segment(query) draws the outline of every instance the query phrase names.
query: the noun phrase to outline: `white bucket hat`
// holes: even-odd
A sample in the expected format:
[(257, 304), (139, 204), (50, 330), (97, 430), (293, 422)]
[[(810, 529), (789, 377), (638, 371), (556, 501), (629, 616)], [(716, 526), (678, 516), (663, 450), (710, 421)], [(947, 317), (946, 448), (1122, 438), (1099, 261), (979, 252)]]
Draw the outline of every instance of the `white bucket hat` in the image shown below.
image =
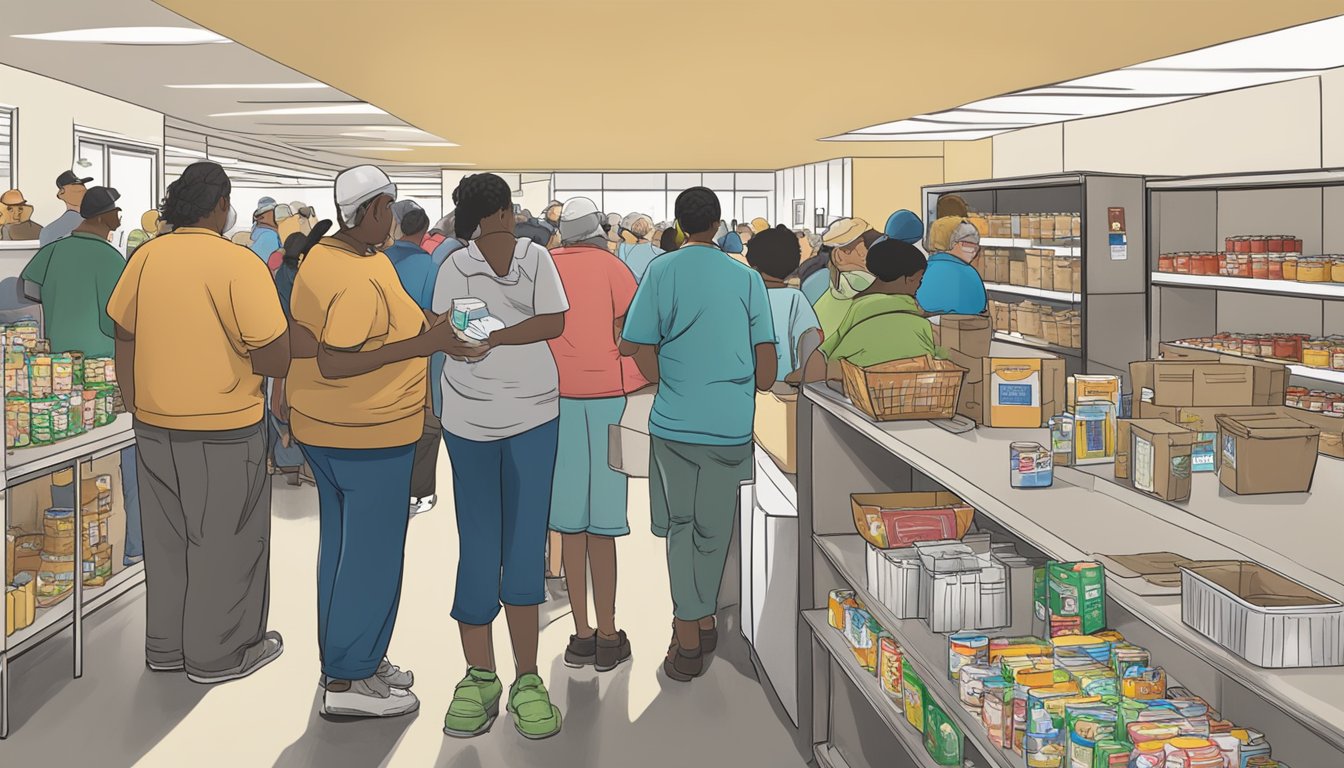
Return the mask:
[(361, 205), (381, 195), (386, 194), (396, 199), (397, 187), (380, 168), (372, 165), (361, 165), (344, 170), (336, 177), (334, 185), (334, 199), (344, 225), (351, 226), (357, 224), (355, 217)]

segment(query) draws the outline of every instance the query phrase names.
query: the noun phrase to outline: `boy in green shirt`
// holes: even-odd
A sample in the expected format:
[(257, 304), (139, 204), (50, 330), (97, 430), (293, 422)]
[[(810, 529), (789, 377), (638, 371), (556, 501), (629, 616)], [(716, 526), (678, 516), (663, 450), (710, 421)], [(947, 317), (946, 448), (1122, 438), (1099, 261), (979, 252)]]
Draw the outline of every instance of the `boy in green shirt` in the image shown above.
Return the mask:
[(867, 268), (876, 280), (856, 296), (837, 331), (827, 338), (809, 363), (809, 381), (820, 380), (823, 361), (830, 379), (840, 379), (840, 360), (847, 360), (862, 368), (894, 360), (929, 355), (944, 358), (945, 352), (934, 345), (931, 324), (923, 315), (914, 295), (919, 287), (927, 262), (916, 246), (898, 240), (887, 240), (876, 244), (867, 253)]

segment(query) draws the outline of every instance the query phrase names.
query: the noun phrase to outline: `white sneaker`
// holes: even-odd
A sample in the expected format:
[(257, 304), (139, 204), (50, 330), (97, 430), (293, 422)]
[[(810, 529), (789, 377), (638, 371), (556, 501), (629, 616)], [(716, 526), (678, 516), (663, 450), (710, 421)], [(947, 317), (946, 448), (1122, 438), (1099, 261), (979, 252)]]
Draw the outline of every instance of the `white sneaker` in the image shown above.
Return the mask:
[(437, 502), (437, 494), (432, 494), (426, 497), (414, 498), (411, 499), (411, 514), (413, 515), (425, 513), (433, 509)]
[(414, 674), (408, 670), (404, 670), (390, 662), (388, 658), (384, 657), (376, 671), (375, 676), (392, 688), (409, 689), (414, 685)]
[(375, 675), (367, 679), (345, 683), (335, 681), (330, 685), (341, 685), (345, 690), (332, 690), (329, 685), (323, 697), (323, 713), (330, 716), (353, 717), (392, 717), (404, 715), (418, 710), (419, 702), (416, 696), (408, 690), (390, 687)]

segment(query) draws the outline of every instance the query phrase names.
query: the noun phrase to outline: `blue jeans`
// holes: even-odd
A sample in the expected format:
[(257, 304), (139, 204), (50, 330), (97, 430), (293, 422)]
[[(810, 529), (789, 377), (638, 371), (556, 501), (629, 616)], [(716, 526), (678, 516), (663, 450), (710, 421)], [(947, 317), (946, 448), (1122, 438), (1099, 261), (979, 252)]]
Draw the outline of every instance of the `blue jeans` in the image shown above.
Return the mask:
[(362, 680), (373, 676), (388, 647), (397, 615), (402, 581), (408, 517), (406, 513), (414, 454), (414, 444), (384, 449), (344, 449), (301, 445), (314, 476), (319, 491), (320, 537), (318, 572), (318, 642), (324, 675), (334, 680)]
[(128, 566), (142, 559), (144, 555), (138, 481), (136, 465), (136, 448), (134, 444), (120, 451), (123, 504), (126, 515), (126, 533), (123, 563)]
[(451, 617), (466, 625), (490, 625), (503, 605), (526, 606), (545, 603), (545, 550), (560, 420), (556, 419), (523, 433), (495, 441), (472, 441), (444, 432), (444, 439), (451, 463), (460, 548), (456, 590)]

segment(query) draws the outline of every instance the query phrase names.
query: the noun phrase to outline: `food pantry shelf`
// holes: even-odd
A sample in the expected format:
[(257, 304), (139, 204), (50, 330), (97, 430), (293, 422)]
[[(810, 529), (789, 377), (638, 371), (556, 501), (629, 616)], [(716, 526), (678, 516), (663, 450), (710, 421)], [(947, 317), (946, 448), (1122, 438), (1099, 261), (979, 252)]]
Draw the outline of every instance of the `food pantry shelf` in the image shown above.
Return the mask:
[[(928, 754), (923, 744), (921, 734), (906, 721), (903, 709), (885, 694), (877, 677), (870, 674), (860, 666), (847, 646), (843, 634), (829, 625), (827, 608), (802, 611), (802, 617), (811, 628), (814, 636), (826, 649), (856, 687), (909, 753), (914, 764), (923, 768), (936, 768), (936, 764)], [(947, 704), (940, 700), (940, 705)]]
[[(1293, 376), (1327, 382), (1339, 383), (1344, 384), (1344, 370), (1337, 370), (1312, 367), (1277, 359), (1226, 352), (1225, 354), (1234, 355), (1256, 360), (1284, 364)], [(1202, 351), (1216, 352), (1219, 350), (1209, 350), (1194, 345), (1172, 343), (1170, 346)]]
[(1035, 242), (1029, 239), (992, 237), (983, 237), (980, 241), (980, 246), (1022, 248), (1053, 251), (1056, 255), (1080, 256), (1082, 251), (1081, 247), (1065, 245), (1044, 244)]
[[(960, 704), (960, 690), (948, 677), (948, 641), (946, 636), (933, 633), (925, 623), (918, 619), (898, 619), (866, 589), (865, 542), (858, 534), (813, 536), (815, 544), (855, 592), (883, 629), (891, 633), (903, 650), (905, 662), (913, 661), (916, 670), (929, 692), (948, 715), (956, 720), (965, 737), (974, 743), (977, 751), (993, 764), (1005, 768), (1016, 768), (1021, 765), (1022, 758), (1007, 750), (994, 746), (980, 720)], [(822, 609), (820, 623), (842, 641), (841, 635), (831, 630)], [(901, 725), (912, 731), (900, 714)], [(884, 696), (878, 686), (878, 696)]]
[(53, 627), (63, 624), (68, 626), (72, 618), (73, 592), (71, 591), (65, 599), (51, 606), (37, 609), (33, 624), (15, 632), (6, 639), (5, 645), (11, 657), (19, 655), (28, 650), (47, 637)]
[(1078, 357), (1082, 352), (1078, 349), (1060, 346), (1043, 341), (1025, 337), (1017, 333), (995, 331), (993, 335), (996, 340), (1010, 344), (1026, 346), (1049, 351), (1066, 356)]
[(1344, 283), (1324, 282), (1320, 283), (1300, 282), (1292, 280), (1275, 280), (1207, 275), (1194, 275), (1160, 272), (1153, 272), (1151, 278), (1152, 284), (1218, 290), (1230, 290), (1288, 296), (1298, 296), (1333, 299), (1344, 299)]
[[(1022, 440), (1046, 442), (1047, 430), (983, 429), (957, 436), (924, 422), (874, 424), (839, 396), (822, 387), (809, 386), (804, 394), (808, 401), (853, 430), (855, 438), (868, 440), (956, 494), (1011, 533), (1056, 560), (1088, 560), (1099, 554), (1126, 554), (1164, 549), (1195, 559), (1247, 559), (1257, 561), (1339, 600), (1344, 594), (1344, 566), (1336, 548), (1344, 527), (1338, 512), (1338, 499), (1344, 496), (1344, 467), (1323, 456), (1312, 494), (1240, 497), (1218, 488), (1216, 478), (1197, 477), (1190, 504), (1180, 507), (1161, 503), (1111, 483), (1096, 483), (1092, 475), (1060, 468), (1051, 489), (1011, 489), (1006, 464), (1009, 443)], [(1210, 641), (1181, 621), (1179, 597), (1145, 597), (1130, 590), (1122, 580), (1108, 573), (1108, 594), (1119, 606), (1175, 641), (1204, 663), (1251, 689), (1335, 746), (1344, 750), (1344, 668), (1269, 670), (1258, 668)], [(1283, 514), (1265, 514), (1269, 509), (1292, 513), (1293, 525), (1283, 525)], [(1175, 668), (1177, 678), (1196, 677)]]
[(1043, 289), (1031, 287), (989, 282), (983, 283), (986, 290), (992, 292), (1005, 293), (1068, 303), (1079, 303), (1082, 299), (1081, 294)]
[(131, 444), (134, 439), (132, 427), (133, 417), (128, 414), (120, 414), (112, 423), (85, 433), (50, 445), (11, 449), (6, 451), (5, 486), (19, 480), (82, 458), (118, 449)]

